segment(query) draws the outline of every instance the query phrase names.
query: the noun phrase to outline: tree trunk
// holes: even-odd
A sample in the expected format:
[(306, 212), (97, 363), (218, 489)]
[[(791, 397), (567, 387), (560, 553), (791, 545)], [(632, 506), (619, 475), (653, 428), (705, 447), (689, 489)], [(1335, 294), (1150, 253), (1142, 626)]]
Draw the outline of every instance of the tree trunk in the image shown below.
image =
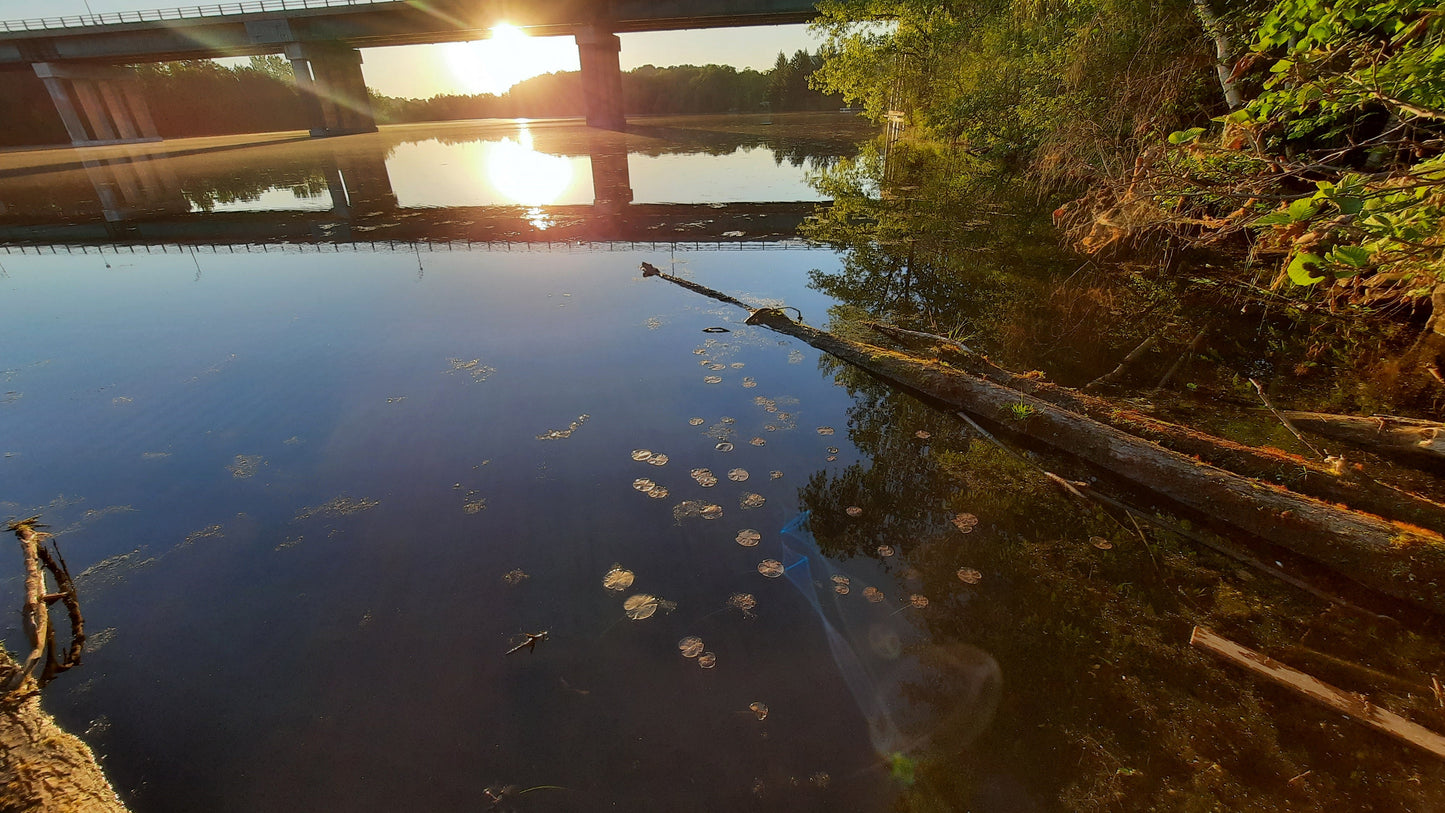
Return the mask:
[(1445, 611), (1445, 540), (1438, 534), (1336, 506), (1210, 466), (1024, 393), (935, 362), (848, 340), (792, 321), (775, 308), (755, 311), (748, 321), (797, 338), (886, 380), (968, 412), (1005, 425), (1166, 496), (1179, 503), (1321, 563), (1372, 588), (1441, 614)]
[(1445, 535), (1445, 503), (1400, 490), (1347, 467), (1342, 474), (1314, 461), (1276, 449), (1252, 447), (1161, 420), (1113, 402), (1035, 378), (1017, 375), (1000, 367), (955, 342), (942, 337), (870, 322), (869, 326), (908, 345), (939, 355), (948, 363), (993, 382), (1030, 395), (1186, 455), (1198, 456), (1204, 462), (1331, 502), (1342, 503), (1356, 509), (1409, 522)]
[(1358, 417), (1309, 412), (1284, 411), (1283, 415), (1302, 430), (1348, 442), (1364, 448), (1386, 454), (1403, 454), (1445, 463), (1445, 424), (1384, 416), (1376, 417)]
[(1231, 79), (1233, 56), (1231, 43), (1223, 24), (1215, 14), (1208, 0), (1193, 0), (1196, 12), (1206, 33), (1214, 41), (1216, 52), (1215, 70), (1226, 101), (1231, 110), (1239, 108), (1243, 104), (1242, 97), (1236, 85)]

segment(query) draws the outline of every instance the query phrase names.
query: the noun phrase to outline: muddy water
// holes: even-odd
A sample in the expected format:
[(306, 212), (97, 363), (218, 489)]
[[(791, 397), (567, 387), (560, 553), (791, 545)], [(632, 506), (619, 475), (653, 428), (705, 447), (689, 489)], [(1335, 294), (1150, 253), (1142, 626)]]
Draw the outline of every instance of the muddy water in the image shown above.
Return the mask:
[[(567, 122), (447, 124), (317, 142), (276, 138), (167, 143), (165, 155), (56, 151), (0, 159), (3, 301), (22, 304), (0, 324), (0, 507), (8, 516), (44, 513), (79, 579), (93, 642), (84, 665), (50, 687), (49, 708), (90, 742), (135, 810), (458, 809), (577, 810), (937, 810), (1410, 808), (1434, 799), (1441, 773), (1423, 757), (1189, 651), (1189, 627), (1206, 622), (1251, 645), (1287, 647), (1343, 685), (1418, 716), (1440, 653), (1411, 629), (1341, 611), (1120, 513), (1069, 501), (1034, 468), (970, 433), (956, 419), (743, 320), (745, 313), (640, 273), (644, 261), (753, 303), (796, 306), (811, 325), (839, 324), (854, 311), (948, 314), (997, 352), (1085, 380), (1133, 344), (1095, 329), (1063, 351), (1005, 340), (1020, 320), (1006, 293), (1079, 278), (1045, 233), (1001, 217), (988, 231), (997, 273), (966, 291), (942, 278), (879, 284), (865, 250), (879, 235), (835, 235), (836, 248), (799, 242), (795, 231), (872, 133), (849, 117), (645, 120), (627, 134), (600, 134)], [(979, 247), (957, 247), (950, 269), (987, 266)], [(1309, 652), (1399, 677), (1388, 687)], [(1092, 476), (1077, 462), (1045, 460), (1062, 474)], [(18, 591), (15, 562), (4, 561), (0, 587)], [(12, 616), (2, 631), (13, 650), (21, 638)]]

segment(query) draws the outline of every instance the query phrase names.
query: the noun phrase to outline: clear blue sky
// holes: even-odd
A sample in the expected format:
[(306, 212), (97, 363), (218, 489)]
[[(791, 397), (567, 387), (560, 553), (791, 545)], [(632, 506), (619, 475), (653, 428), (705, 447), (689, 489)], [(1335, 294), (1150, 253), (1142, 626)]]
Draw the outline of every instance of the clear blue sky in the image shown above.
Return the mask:
[[(363, 69), (368, 85), (387, 95), (424, 98), (438, 93), (473, 92), (501, 87), (523, 74), (576, 68), (576, 49), (570, 37), (527, 43), (525, 49), (514, 45), (507, 53), (488, 45), (416, 46), (365, 50)], [(709, 29), (622, 35), (621, 63), (624, 70), (647, 64), (661, 66), (716, 63), (764, 70), (770, 68), (780, 50), (790, 55), (799, 48), (817, 49), (817, 40), (810, 36), (805, 25), (731, 29)], [(0, 20), (179, 7), (193, 4), (163, 0), (0, 0)]]

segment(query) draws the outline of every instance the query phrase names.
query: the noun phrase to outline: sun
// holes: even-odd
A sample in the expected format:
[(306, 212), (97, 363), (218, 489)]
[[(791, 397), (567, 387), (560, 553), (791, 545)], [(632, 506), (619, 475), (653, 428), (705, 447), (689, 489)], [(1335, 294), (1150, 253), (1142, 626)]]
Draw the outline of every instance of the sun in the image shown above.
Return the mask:
[(575, 43), (571, 37), (529, 37), (521, 29), (509, 24), (499, 24), (492, 29), (490, 39), (444, 45), (446, 59), (456, 85), (460, 92), (502, 94), (520, 81), (546, 73), (579, 70), (579, 60)]

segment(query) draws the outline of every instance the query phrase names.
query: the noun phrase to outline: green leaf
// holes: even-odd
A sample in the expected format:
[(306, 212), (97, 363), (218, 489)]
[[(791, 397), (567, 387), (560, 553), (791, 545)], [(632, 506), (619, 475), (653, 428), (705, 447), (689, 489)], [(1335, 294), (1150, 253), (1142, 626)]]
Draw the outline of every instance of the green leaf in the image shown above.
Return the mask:
[(1195, 127), (1187, 130), (1171, 133), (1168, 139), (1169, 143), (1176, 145), (1191, 142), (1198, 138), (1205, 130), (1200, 127)]
[(1362, 246), (1343, 245), (1334, 247), (1328, 256), (1331, 263), (1344, 264), (1359, 268), (1365, 267), (1369, 263), (1370, 252)]
[(1250, 223), (1251, 227), (1262, 227), (1280, 225), (1284, 225), (1293, 222), (1287, 212), (1283, 211), (1275, 211), (1260, 217)]
[(1318, 208), (1310, 198), (1302, 198), (1291, 202), (1286, 210), (1291, 222), (1297, 222), (1305, 220), (1313, 216), (1318, 212)]
[(1315, 276), (1311, 274), (1309, 266), (1315, 266), (1321, 263), (1321, 258), (1315, 254), (1298, 254), (1291, 260), (1286, 270), (1287, 274), (1296, 285), (1305, 286), (1311, 285), (1324, 280), (1324, 276)]
[(1363, 206), (1363, 202), (1360, 198), (1354, 197), (1341, 196), (1333, 199), (1333, 201), (1342, 214), (1350, 215), (1354, 215), (1360, 212)]

